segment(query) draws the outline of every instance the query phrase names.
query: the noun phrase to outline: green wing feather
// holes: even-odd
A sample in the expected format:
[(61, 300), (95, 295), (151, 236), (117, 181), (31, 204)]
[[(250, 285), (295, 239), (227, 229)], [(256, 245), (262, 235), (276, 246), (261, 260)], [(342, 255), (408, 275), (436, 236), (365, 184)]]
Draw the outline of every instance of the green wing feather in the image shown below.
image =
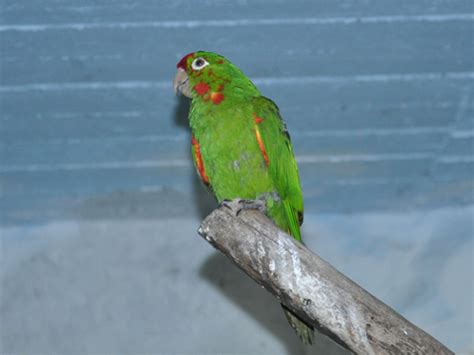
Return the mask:
[(274, 211), (274, 217), (278, 225), (286, 225), (288, 232), (297, 240), (301, 241), (300, 225), (303, 223), (303, 200), (298, 171), (289, 134), (279, 112), (277, 105), (270, 99), (260, 96), (253, 99), (253, 104), (256, 116), (262, 119), (257, 125), (268, 156), (269, 166), (269, 173), (273, 180), (282, 202), (278, 211)]

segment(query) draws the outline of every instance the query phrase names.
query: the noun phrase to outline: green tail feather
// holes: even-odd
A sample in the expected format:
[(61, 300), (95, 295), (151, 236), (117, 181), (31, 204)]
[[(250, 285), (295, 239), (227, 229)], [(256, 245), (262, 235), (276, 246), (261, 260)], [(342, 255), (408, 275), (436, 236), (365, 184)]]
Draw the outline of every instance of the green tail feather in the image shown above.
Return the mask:
[[(283, 305), (282, 305), (285, 315), (289, 323), (296, 332), (299, 337), (304, 344), (309, 345), (313, 345), (314, 333), (312, 327), (308, 325), (289, 309)], [(304, 244), (301, 239), (300, 224), (300, 218), (297, 211), (296, 211), (288, 200), (284, 200), (283, 204), (285, 216), (288, 224), (289, 234), (291, 234), (294, 239)]]
[(307, 345), (312, 345), (314, 341), (314, 331), (312, 327), (308, 325), (298, 317), (290, 310), (282, 304), (283, 309), (286, 317), (289, 323), (295, 331), (303, 343)]
[(288, 224), (289, 232), (293, 237), (296, 240), (300, 242), (302, 241), (301, 236), (299, 219), (298, 214), (298, 212), (296, 211), (288, 200), (284, 200), (283, 203), (285, 218)]

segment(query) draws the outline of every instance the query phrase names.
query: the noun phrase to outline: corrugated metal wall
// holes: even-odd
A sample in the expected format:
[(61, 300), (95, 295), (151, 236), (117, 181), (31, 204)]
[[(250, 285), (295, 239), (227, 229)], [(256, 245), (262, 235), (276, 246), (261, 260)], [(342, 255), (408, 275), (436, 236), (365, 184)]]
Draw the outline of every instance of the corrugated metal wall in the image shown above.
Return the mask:
[(184, 53), (201, 49), (219, 52), (230, 59), (255, 81), (262, 91), (279, 105), (292, 135), (299, 163), (307, 211), (358, 211), (372, 209), (401, 209), (461, 204), (473, 201), (473, 111), (472, 89), (474, 85), (473, 50), (473, 6), (471, 0), (335, 1), (140, 1), (2, 1), (1, 6), (1, 162), (0, 173), (2, 192), (0, 206), (4, 223), (28, 223), (51, 219), (72, 218), (78, 214), (90, 218), (126, 216), (163, 217), (196, 212), (209, 198), (197, 185), (189, 153), (189, 133), (186, 125), (187, 103), (173, 96), (171, 85), (176, 63)]

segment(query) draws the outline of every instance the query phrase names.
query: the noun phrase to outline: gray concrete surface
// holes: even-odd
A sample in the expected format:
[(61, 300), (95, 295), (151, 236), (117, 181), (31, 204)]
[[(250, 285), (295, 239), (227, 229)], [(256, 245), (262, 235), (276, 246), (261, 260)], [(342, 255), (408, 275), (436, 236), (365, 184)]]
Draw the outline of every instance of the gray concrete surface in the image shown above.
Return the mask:
[[(0, 310), (2, 329), (0, 336), (0, 353), (11, 354), (97, 354), (346, 354), (325, 338), (319, 338), (316, 348), (304, 349), (286, 322), (278, 302), (197, 235), (198, 219), (132, 220), (78, 220), (54, 222), (39, 226), (2, 228), (1, 271), (2, 298)], [(466, 208), (450, 208), (426, 212), (401, 213), (329, 214), (310, 216), (303, 234), (308, 246), (356, 281), (458, 353), (465, 354), (474, 349), (472, 313), (474, 297), (472, 279), (473, 256), (472, 219), (474, 207)]]

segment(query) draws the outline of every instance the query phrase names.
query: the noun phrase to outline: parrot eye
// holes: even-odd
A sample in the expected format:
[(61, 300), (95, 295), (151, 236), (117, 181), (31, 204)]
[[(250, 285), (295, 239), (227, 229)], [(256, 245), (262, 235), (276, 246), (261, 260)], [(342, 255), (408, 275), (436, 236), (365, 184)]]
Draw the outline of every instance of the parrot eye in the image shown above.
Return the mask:
[(200, 57), (199, 57), (195, 59), (194, 60), (191, 65), (193, 70), (200, 70), (209, 64), (206, 60)]

